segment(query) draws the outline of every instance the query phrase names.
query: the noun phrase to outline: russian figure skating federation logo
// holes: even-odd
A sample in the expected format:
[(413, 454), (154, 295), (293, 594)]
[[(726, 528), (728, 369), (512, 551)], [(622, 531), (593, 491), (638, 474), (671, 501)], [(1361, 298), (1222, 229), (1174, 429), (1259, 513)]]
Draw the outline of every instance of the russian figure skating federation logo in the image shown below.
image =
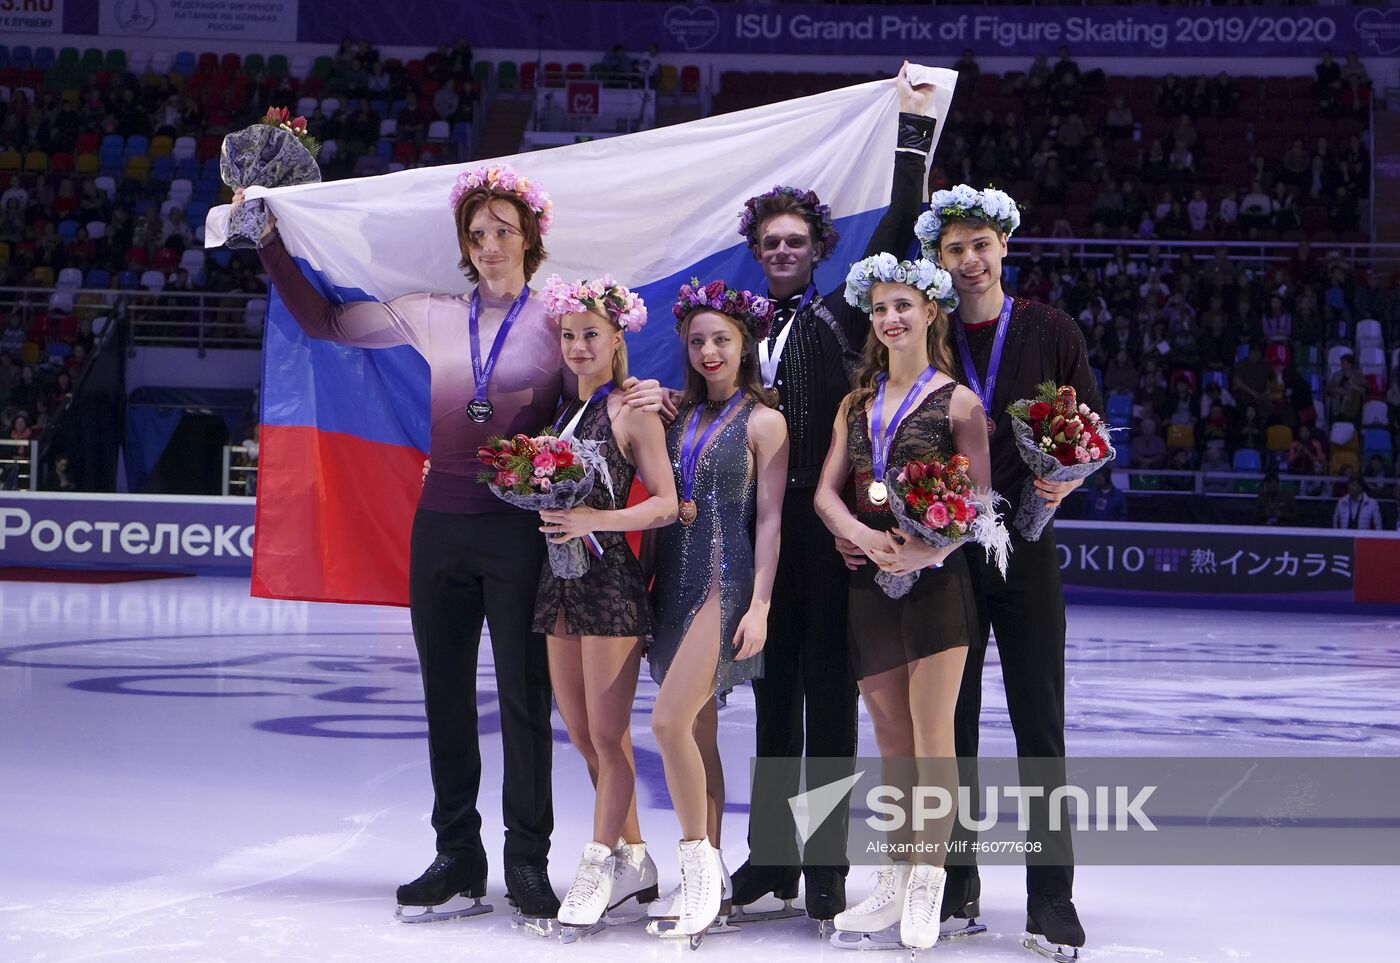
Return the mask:
[(153, 0), (122, 0), (116, 5), (115, 16), (117, 24), (122, 30), (132, 32), (146, 32), (156, 25), (157, 17), (157, 9)]
[(690, 7), (677, 5), (668, 9), (663, 16), (663, 26), (688, 52), (700, 50), (708, 46), (719, 34), (721, 25), (719, 15), (714, 9), (707, 6)]
[(1389, 55), (1400, 51), (1400, 9), (1391, 8), (1383, 10), (1371, 8), (1359, 12), (1354, 20), (1355, 28), (1363, 41), (1371, 46), (1378, 54)]

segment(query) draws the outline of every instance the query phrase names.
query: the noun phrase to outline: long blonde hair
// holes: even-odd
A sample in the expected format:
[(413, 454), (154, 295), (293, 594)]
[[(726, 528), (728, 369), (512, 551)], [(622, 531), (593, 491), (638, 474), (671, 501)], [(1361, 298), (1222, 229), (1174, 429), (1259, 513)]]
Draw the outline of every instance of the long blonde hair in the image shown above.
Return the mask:
[[(889, 371), (889, 350), (879, 339), (872, 322), (862, 353), (862, 357), (853, 380), (854, 386), (848, 397), (850, 406), (863, 409), (875, 395), (878, 376)], [(953, 360), (950, 342), (951, 332), (951, 321), (941, 306), (929, 300), (918, 290), (911, 287), (933, 310), (934, 314), (927, 329), (926, 344), (929, 361), (936, 368), (952, 376)]]
[(739, 388), (746, 390), (768, 407), (776, 409), (778, 404), (776, 392), (763, 386), (760, 374), (754, 336), (745, 326), (728, 315), (709, 307), (700, 307), (690, 312), (683, 321), (678, 332), (686, 362), (685, 381), (681, 403), (704, 402), (708, 395), (708, 386), (704, 376), (689, 363), (687, 344), (692, 321), (697, 314), (705, 312), (715, 313), (726, 319), (732, 327), (739, 332), (741, 340), (741, 353), (739, 377)]

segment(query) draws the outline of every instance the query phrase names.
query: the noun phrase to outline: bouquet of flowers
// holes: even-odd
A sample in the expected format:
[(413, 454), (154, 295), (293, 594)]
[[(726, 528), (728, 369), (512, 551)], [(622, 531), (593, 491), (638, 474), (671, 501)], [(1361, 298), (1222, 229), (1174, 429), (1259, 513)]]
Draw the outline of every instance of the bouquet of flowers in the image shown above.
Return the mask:
[[(221, 149), (220, 171), (223, 182), (234, 189), (254, 186), (275, 187), (317, 182), (321, 180), (320, 171), (315, 159), (321, 145), (308, 134), (305, 117), (290, 117), (287, 108), (271, 107), (258, 123), (225, 136)], [(250, 200), (238, 206), (231, 212), (225, 244), (232, 248), (252, 248), (257, 246), (267, 223), (267, 209), (261, 200)]]
[[(952, 545), (969, 538), (983, 545), (989, 558), (1005, 573), (1009, 548), (1009, 536), (995, 508), (996, 496), (992, 491), (976, 489), (968, 474), (970, 463), (966, 456), (957, 453), (945, 464), (937, 459), (911, 460), (902, 469), (890, 468), (884, 481), (891, 493), (889, 504), (901, 530), (935, 547)], [(874, 578), (890, 598), (901, 598), (909, 592), (919, 577), (919, 571), (899, 576), (881, 571)]]
[[(478, 458), (490, 469), (479, 474), (478, 481), (488, 485), (493, 494), (509, 504), (531, 511), (571, 509), (583, 503), (600, 474), (611, 491), (611, 482), (601, 455), (585, 441), (558, 438), (548, 434), (532, 438), (518, 433), (512, 438), (492, 437), (478, 451)], [(588, 552), (602, 558), (601, 543), (592, 534), (562, 543), (548, 541), (548, 554), (552, 571), (560, 578), (579, 578), (589, 570)]]
[[(1109, 429), (1098, 414), (1077, 400), (1075, 388), (1046, 382), (1038, 386), (1036, 398), (1020, 400), (1009, 406), (1018, 447), (1023, 460), (1037, 478), (1054, 482), (1072, 481), (1084, 478), (1115, 458), (1115, 451), (1109, 440)], [(1026, 486), (1022, 493), (1014, 522), (1016, 529), (1028, 540), (1036, 542), (1053, 515), (1053, 510), (1036, 492), (1032, 486)]]

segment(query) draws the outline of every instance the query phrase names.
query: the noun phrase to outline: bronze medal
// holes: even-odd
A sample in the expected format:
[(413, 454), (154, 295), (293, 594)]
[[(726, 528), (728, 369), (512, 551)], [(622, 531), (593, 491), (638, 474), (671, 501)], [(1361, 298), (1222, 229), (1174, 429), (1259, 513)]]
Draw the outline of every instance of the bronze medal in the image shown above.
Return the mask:
[(682, 525), (687, 526), (691, 525), (697, 518), (698, 512), (697, 506), (694, 500), (687, 499), (680, 502), (678, 512), (678, 519)]

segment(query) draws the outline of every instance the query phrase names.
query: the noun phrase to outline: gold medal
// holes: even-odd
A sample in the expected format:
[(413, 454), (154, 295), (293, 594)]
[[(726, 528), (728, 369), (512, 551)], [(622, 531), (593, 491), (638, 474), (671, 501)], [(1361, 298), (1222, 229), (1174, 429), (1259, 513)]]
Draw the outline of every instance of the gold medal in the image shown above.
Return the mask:
[(868, 499), (871, 504), (877, 506), (881, 506), (885, 504), (888, 499), (888, 489), (886, 484), (882, 481), (876, 480), (871, 483), (868, 488)]
[(691, 525), (696, 520), (698, 513), (697, 506), (694, 500), (687, 499), (680, 502), (678, 512), (678, 519), (682, 525), (687, 526)]

